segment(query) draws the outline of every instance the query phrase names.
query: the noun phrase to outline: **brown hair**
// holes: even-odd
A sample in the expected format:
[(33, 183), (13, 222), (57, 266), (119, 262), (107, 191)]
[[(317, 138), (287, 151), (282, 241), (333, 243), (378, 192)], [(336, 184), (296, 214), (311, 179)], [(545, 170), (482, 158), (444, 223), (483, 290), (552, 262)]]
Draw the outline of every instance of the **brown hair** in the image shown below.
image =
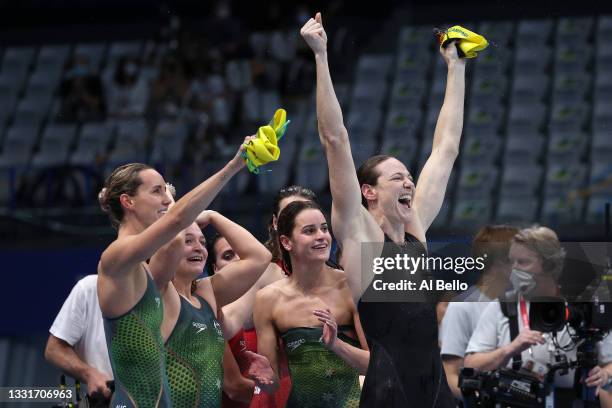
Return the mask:
[(273, 209), (273, 215), (268, 224), (268, 232), (269, 234), (268, 239), (264, 244), (267, 249), (272, 253), (272, 263), (282, 259), (282, 254), (279, 243), (277, 231), (274, 228), (273, 221), (273, 217), (276, 216), (278, 221), (279, 214), (280, 202), (285, 198), (294, 196), (298, 196), (313, 202), (318, 203), (317, 195), (310, 189), (296, 185), (291, 186), (280, 189), (274, 198)]
[(543, 270), (551, 274), (556, 279), (558, 279), (562, 270), (565, 257), (565, 251), (562, 247), (557, 235), (552, 229), (538, 225), (534, 225), (530, 227), (520, 230), (513, 239), (513, 242), (520, 244), (533, 251), (541, 258)]
[(113, 228), (118, 229), (119, 226), (123, 219), (124, 211), (120, 201), (120, 195), (125, 194), (132, 196), (136, 194), (138, 188), (142, 183), (140, 176), (141, 171), (153, 168), (145, 164), (139, 163), (130, 163), (118, 167), (109, 175), (104, 184), (104, 187), (98, 195), (98, 200), (103, 211), (107, 213)]
[[(375, 168), (380, 164), (385, 161), (395, 157), (388, 155), (376, 155), (369, 158), (363, 163), (360, 166), (357, 170), (357, 176), (360, 187), (366, 184), (370, 185), (375, 186), (377, 185), (377, 181), (380, 175), (380, 171)], [(368, 208), (368, 204), (366, 199), (362, 193), (361, 197), (362, 201), (362, 205), (366, 208)]]
[(509, 249), (515, 235), (519, 232), (518, 228), (507, 225), (487, 225), (479, 230), (474, 238), (472, 248), (472, 256), (475, 258), (481, 257), (485, 266), (484, 271), (488, 270), (492, 265), (499, 261), (504, 262), (508, 262), (508, 255)]
[[(278, 231), (278, 236), (292, 237), (292, 232), (295, 226), (295, 218), (303, 211), (309, 209), (316, 209), (322, 213), (322, 210), (318, 203), (311, 201), (294, 201), (286, 206), (279, 215), (277, 223)], [(279, 245), (282, 254), (282, 258), (286, 268), (288, 271), (292, 271), (290, 256), (288, 251), (281, 245)]]

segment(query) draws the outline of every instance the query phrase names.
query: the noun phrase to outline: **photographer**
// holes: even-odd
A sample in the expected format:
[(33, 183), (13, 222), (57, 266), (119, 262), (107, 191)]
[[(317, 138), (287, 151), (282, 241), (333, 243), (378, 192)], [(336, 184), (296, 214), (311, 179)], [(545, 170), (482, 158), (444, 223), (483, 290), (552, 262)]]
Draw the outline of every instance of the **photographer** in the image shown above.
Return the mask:
[[(529, 300), (539, 296), (558, 296), (560, 292), (557, 282), (562, 269), (565, 254), (555, 232), (546, 227), (534, 226), (521, 230), (513, 239), (508, 256), (513, 267), (510, 278), (515, 294), (504, 302), (497, 301), (487, 306), (469, 343), (466, 352), (465, 366), (486, 370), (493, 370), (506, 366), (516, 369), (524, 368), (535, 373), (538, 377), (543, 378), (547, 371), (547, 365), (552, 360), (554, 349), (552, 335), (529, 329)], [(572, 389), (574, 376), (573, 370), (567, 375), (555, 374), (555, 387)], [(556, 340), (562, 347), (572, 343), (566, 328), (556, 334)], [(567, 354), (568, 359), (576, 359), (576, 350), (570, 350)], [(511, 336), (511, 331), (516, 331), (517, 335)], [(513, 322), (506, 316), (513, 315)], [(507, 309), (513, 309), (516, 303), (516, 311)]]
[[(485, 370), (494, 370), (506, 366), (517, 370), (522, 368), (532, 372), (542, 380), (548, 371), (547, 364), (555, 361), (556, 344), (561, 347), (571, 346), (572, 340), (566, 326), (554, 335), (533, 330), (529, 327), (529, 304), (532, 299), (544, 296), (560, 296), (560, 290), (557, 282), (563, 267), (565, 253), (554, 231), (546, 227), (535, 226), (521, 230), (513, 239), (508, 256), (513, 267), (510, 277), (514, 292), (503, 299), (487, 306), (469, 343), (466, 352), (465, 366)], [(574, 385), (574, 369), (565, 375), (555, 372), (554, 383), (556, 389), (556, 406), (571, 406), (574, 395), (572, 389)], [(590, 372), (586, 381), (588, 386), (600, 387), (608, 381), (607, 371), (599, 367), (594, 367)], [(569, 361), (576, 360), (576, 348), (572, 347), (569, 351), (562, 352)], [(600, 364), (602, 359), (600, 352)]]

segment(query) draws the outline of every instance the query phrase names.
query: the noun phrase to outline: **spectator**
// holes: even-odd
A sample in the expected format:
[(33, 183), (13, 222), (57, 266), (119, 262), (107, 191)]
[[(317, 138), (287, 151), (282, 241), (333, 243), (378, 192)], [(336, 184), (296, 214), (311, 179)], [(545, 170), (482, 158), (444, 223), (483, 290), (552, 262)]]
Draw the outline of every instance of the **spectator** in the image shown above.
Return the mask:
[(71, 122), (78, 121), (83, 121), (100, 120), (104, 119), (106, 112), (106, 106), (102, 82), (98, 74), (93, 70), (87, 57), (76, 55), (74, 59), (70, 64), (65, 77), (60, 86), (60, 92), (61, 104), (59, 117), (63, 120)]
[(88, 275), (77, 282), (62, 307), (50, 329), (50, 334), (45, 351), (45, 359), (64, 372), (87, 384), (88, 394), (101, 393), (109, 400), (111, 392), (106, 382), (113, 379), (113, 375), (108, 354), (101, 312), (98, 301), (97, 290), (97, 275)]
[(154, 117), (175, 117), (179, 114), (180, 107), (186, 94), (188, 87), (188, 82), (185, 78), (181, 64), (176, 57), (169, 55), (164, 58), (159, 77), (153, 81), (151, 85), (150, 106), (149, 110)]
[(113, 78), (108, 87), (108, 100), (107, 104), (110, 115), (119, 117), (142, 116), (144, 112), (148, 99), (149, 91), (149, 85), (144, 75), (140, 75), (141, 68), (139, 59), (131, 56), (122, 56), (118, 61)]

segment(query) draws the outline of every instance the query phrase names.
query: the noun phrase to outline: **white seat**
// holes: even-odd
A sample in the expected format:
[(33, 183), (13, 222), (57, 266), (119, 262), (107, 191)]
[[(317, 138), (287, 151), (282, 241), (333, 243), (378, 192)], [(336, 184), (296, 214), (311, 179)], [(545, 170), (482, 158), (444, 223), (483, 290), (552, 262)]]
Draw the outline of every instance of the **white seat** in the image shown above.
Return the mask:
[(568, 163), (576, 163), (581, 161), (585, 155), (588, 142), (588, 136), (581, 132), (554, 132), (549, 136), (547, 159), (547, 163), (555, 163), (559, 162)]
[(543, 171), (541, 166), (537, 164), (523, 165), (508, 164), (504, 166), (502, 173), (500, 197), (504, 199), (508, 197), (524, 198), (527, 199), (534, 196), (540, 187)]
[(546, 172), (545, 187), (546, 196), (550, 197), (555, 195), (560, 196), (566, 196), (569, 189), (578, 189), (583, 188), (586, 180), (586, 169), (585, 165), (580, 163), (568, 164), (562, 163), (564, 164), (555, 164), (549, 165)]
[(544, 197), (540, 219), (545, 223), (549, 225), (565, 225), (577, 223), (582, 221), (582, 216), (584, 201), (580, 199), (571, 200), (562, 196), (554, 195)]
[(452, 214), (451, 224), (456, 227), (473, 227), (489, 223), (491, 218), (492, 210), (492, 199), (460, 198), (456, 199), (454, 208)]

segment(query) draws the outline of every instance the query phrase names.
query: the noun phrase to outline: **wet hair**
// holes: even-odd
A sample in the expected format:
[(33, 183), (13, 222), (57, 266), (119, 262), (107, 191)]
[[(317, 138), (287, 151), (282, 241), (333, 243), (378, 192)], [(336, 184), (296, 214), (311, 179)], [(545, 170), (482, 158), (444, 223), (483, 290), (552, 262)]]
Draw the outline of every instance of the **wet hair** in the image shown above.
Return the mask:
[[(278, 231), (278, 236), (292, 237), (292, 232), (295, 226), (295, 218), (303, 211), (309, 209), (314, 209), (323, 212), (319, 204), (313, 201), (294, 201), (286, 206), (279, 215), (277, 223)], [(283, 246), (279, 244), (283, 261), (287, 270), (291, 272), (292, 270), (291, 262), (289, 253)]]
[(136, 194), (138, 187), (143, 183), (140, 174), (143, 170), (152, 169), (150, 166), (140, 163), (130, 163), (118, 167), (109, 175), (104, 184), (104, 188), (98, 193), (98, 200), (102, 210), (108, 214), (112, 226), (117, 230), (123, 219), (124, 215), (124, 210), (120, 202), (120, 195), (125, 194), (132, 196)]
[(282, 255), (277, 232), (274, 228), (273, 221), (274, 216), (279, 217), (279, 212), (280, 202), (287, 197), (297, 196), (318, 204), (318, 200), (316, 194), (310, 189), (297, 185), (293, 185), (279, 190), (274, 199), (273, 216), (270, 220), (268, 226), (268, 232), (269, 234), (268, 239), (264, 244), (267, 249), (272, 253), (272, 263), (282, 259)]
[(521, 230), (513, 237), (513, 243), (520, 244), (533, 251), (541, 258), (543, 270), (552, 275), (556, 280), (560, 277), (563, 267), (565, 256), (565, 251), (562, 247), (557, 235), (552, 229), (538, 225), (534, 225), (530, 227)]
[[(366, 184), (376, 186), (378, 178), (382, 174), (376, 168), (379, 164), (385, 161), (395, 157), (388, 155), (376, 155), (369, 158), (363, 163), (360, 166), (357, 170), (357, 176), (360, 187)], [(368, 208), (368, 204), (366, 199), (361, 193), (362, 205), (366, 208)]]
[(215, 271), (213, 266), (215, 265), (216, 261), (216, 254), (215, 245), (217, 241), (224, 237), (218, 233), (215, 233), (211, 239), (206, 239), (206, 247), (208, 254), (206, 265), (208, 269), (210, 276), (214, 275)]
[(473, 258), (483, 257), (484, 271), (487, 271), (491, 266), (497, 262), (509, 262), (508, 255), (510, 246), (515, 235), (519, 232), (518, 228), (507, 225), (487, 225), (479, 230), (474, 238), (472, 245), (472, 254)]

